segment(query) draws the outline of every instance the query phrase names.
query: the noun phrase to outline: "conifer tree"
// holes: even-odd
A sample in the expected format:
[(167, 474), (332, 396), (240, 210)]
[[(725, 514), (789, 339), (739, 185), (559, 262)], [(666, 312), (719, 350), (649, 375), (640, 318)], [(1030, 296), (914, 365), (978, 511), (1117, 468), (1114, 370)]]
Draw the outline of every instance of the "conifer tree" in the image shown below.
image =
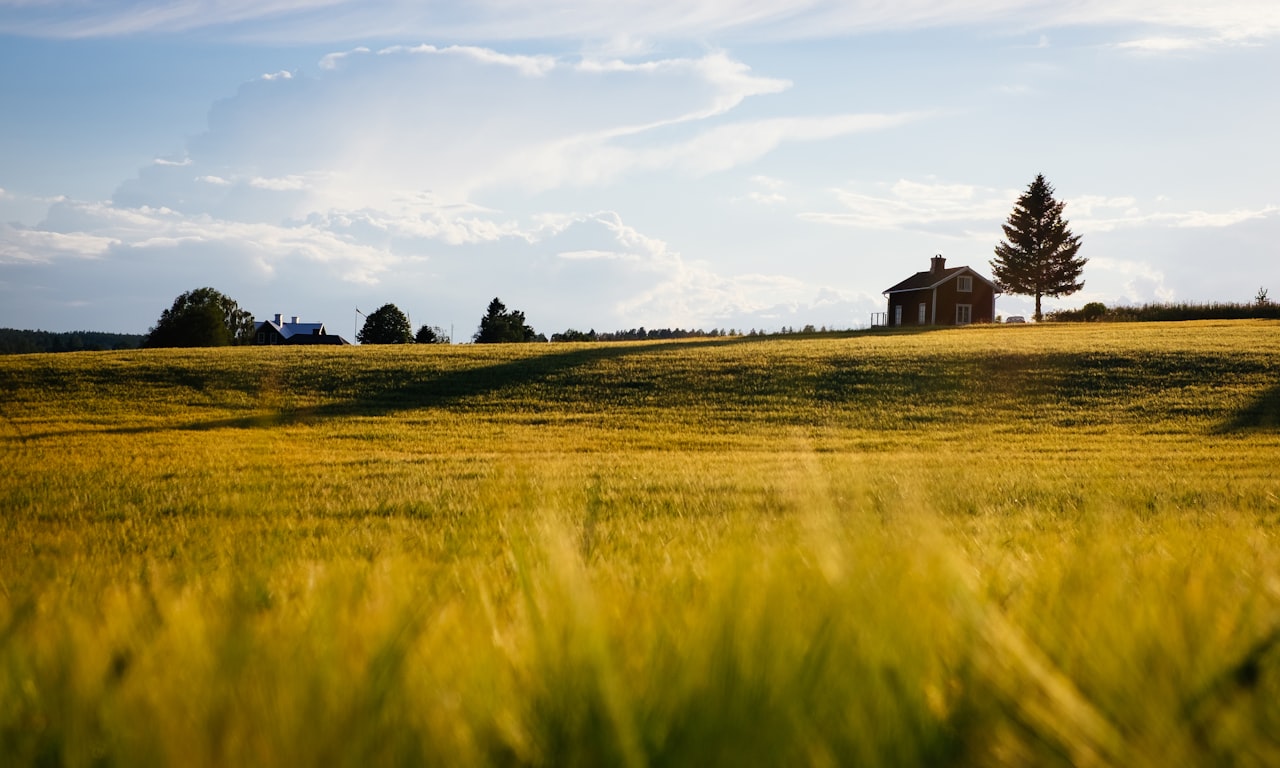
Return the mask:
[(1019, 198), (1006, 224), (1002, 227), (1005, 237), (995, 248), (995, 259), (990, 262), (995, 280), (1004, 292), (1035, 296), (1035, 321), (1042, 320), (1041, 301), (1043, 296), (1057, 297), (1071, 294), (1085, 287), (1080, 277), (1087, 259), (1077, 256), (1082, 240), (1071, 233), (1062, 214), (1065, 204), (1054, 199), (1054, 190), (1040, 173)]
[(481, 318), (479, 327), (472, 340), (477, 343), (502, 343), (544, 341), (526, 322), (524, 312), (515, 310), (510, 310), (496, 297), (490, 302), (485, 315)]

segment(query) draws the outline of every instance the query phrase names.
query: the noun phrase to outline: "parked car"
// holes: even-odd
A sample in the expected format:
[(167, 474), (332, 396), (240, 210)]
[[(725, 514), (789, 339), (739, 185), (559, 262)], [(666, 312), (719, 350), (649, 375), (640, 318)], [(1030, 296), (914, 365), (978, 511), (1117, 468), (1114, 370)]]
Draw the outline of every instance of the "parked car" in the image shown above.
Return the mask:
[(1006, 324), (1024, 323), (1026, 322), (1025, 316), (1015, 315), (1013, 316), (1009, 316), (1005, 321)]

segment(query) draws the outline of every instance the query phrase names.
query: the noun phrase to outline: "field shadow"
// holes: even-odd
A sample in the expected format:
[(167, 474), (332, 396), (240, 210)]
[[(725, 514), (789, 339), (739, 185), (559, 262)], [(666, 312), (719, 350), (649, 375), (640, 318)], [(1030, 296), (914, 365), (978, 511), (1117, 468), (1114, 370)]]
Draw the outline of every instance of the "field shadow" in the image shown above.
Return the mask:
[(1250, 431), (1280, 431), (1280, 384), (1264, 392), (1246, 407), (1237, 412), (1235, 416), (1222, 424), (1216, 431), (1221, 434)]
[[(446, 407), (468, 399), (490, 395), (512, 388), (533, 384), (543, 384), (574, 369), (621, 357), (657, 353), (671, 353), (692, 347), (711, 348), (760, 341), (768, 337), (732, 337), (717, 339), (700, 339), (645, 342), (621, 342), (568, 349), (547, 354), (537, 354), (487, 365), (427, 373), (414, 367), (372, 370), (358, 385), (362, 392), (359, 396), (314, 406), (285, 406), (270, 412), (176, 424), (109, 427), (98, 429), (84, 428), (23, 433), (15, 423), (13, 440), (25, 441), (87, 434), (122, 435), (166, 432), (269, 428), (357, 416), (377, 417), (420, 408)], [(205, 386), (202, 380), (190, 385), (200, 389)]]

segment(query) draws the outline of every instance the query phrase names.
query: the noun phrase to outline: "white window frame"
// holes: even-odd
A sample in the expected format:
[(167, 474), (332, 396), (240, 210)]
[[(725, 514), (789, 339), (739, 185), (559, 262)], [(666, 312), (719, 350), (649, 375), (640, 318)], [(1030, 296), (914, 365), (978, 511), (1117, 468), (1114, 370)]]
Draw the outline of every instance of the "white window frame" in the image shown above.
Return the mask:
[(972, 323), (972, 304), (956, 304), (956, 325), (966, 325)]
[(918, 306), (918, 317), (917, 324), (924, 325), (927, 321), (927, 304), (924, 302), (920, 302)]
[(970, 276), (961, 276), (957, 278), (957, 292), (972, 292), (973, 288), (973, 278)]

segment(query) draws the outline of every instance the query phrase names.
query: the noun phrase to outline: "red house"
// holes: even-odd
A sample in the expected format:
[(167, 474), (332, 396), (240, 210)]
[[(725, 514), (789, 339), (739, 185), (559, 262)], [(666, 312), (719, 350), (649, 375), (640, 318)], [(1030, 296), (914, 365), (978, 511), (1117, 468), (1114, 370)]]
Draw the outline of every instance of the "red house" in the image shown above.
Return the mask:
[(994, 298), (1000, 292), (995, 283), (966, 266), (946, 268), (944, 257), (938, 255), (932, 258), (929, 271), (919, 272), (883, 292), (888, 300), (887, 326), (966, 325), (972, 323), (988, 323), (994, 321)]

